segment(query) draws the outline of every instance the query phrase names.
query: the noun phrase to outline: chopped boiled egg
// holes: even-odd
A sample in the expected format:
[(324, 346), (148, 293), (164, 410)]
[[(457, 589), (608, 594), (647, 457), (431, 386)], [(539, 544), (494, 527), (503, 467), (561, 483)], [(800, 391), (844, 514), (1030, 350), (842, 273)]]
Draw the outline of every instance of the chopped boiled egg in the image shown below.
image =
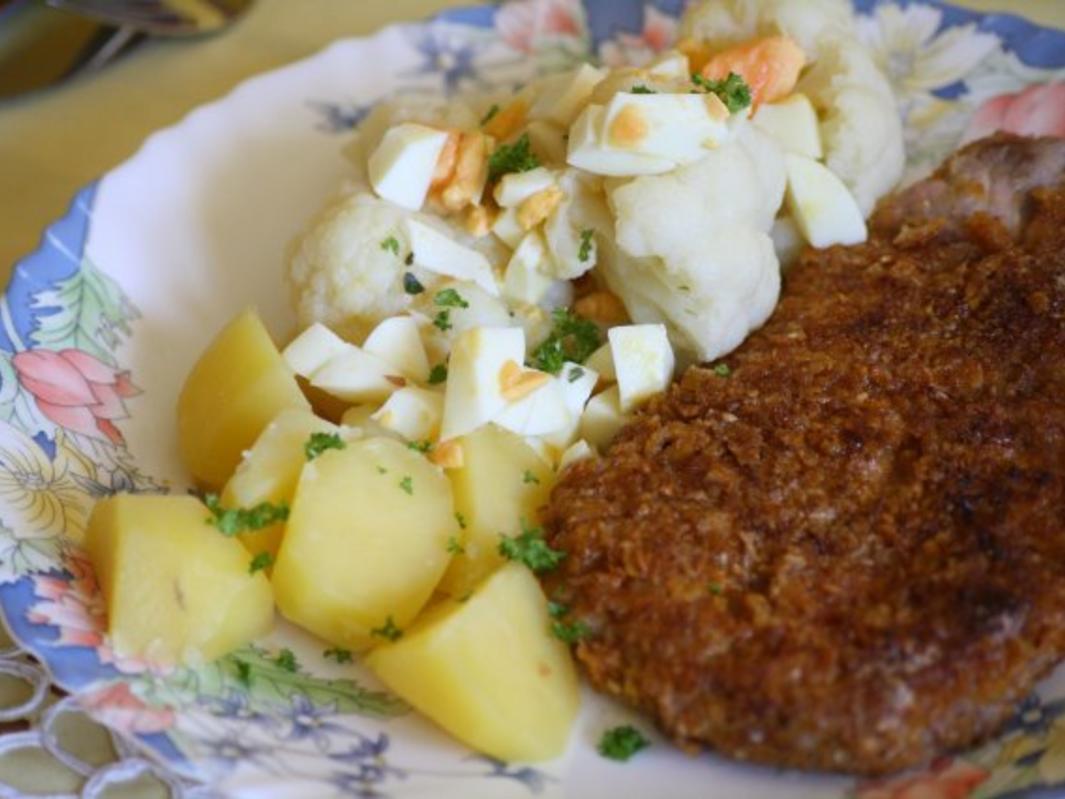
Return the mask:
[(613, 97), (604, 112), (601, 143), (609, 148), (648, 156), (665, 158), (676, 164), (685, 164), (701, 159), (709, 148), (719, 147), (729, 136), (728, 111), (716, 95), (699, 93), (679, 94), (636, 94), (621, 92)]
[(755, 126), (775, 140), (785, 151), (815, 159), (822, 159), (823, 151), (817, 114), (810, 100), (803, 93), (794, 93), (787, 98), (778, 102), (764, 104), (755, 112), (752, 121)]
[(606, 107), (598, 105), (588, 105), (571, 127), (567, 155), (567, 164), (597, 175), (622, 177), (661, 174), (671, 171), (677, 165), (668, 158), (642, 154), (628, 149), (621, 150), (604, 145), (602, 135)]
[(500, 179), (494, 190), (494, 198), (499, 205), (504, 208), (517, 207), (527, 199), (555, 185), (555, 176), (551, 171), (543, 167), (538, 167), (527, 171), (508, 173)]
[(585, 362), (585, 367), (590, 370), (595, 372), (600, 380), (611, 383), (616, 382), (617, 378), (610, 345), (609, 342), (600, 347), (594, 352), (588, 358)]
[(349, 345), (344, 351), (334, 356), (308, 377), (312, 385), (340, 399), (354, 403), (382, 401), (397, 389), (405, 385), (406, 381), (395, 367), (380, 358), (353, 345)]
[(412, 386), (407, 386), (394, 392), (382, 406), (370, 417), (383, 427), (398, 433), (408, 440), (420, 442), (434, 439), (439, 431), (443, 413), (444, 396), (438, 392)]
[(511, 390), (510, 394), (514, 397), (493, 420), (497, 425), (523, 436), (542, 436), (568, 428), (574, 421), (568, 408), (564, 392), (559, 380), (545, 373), (525, 369), (521, 377), (524, 381), (517, 391)]
[(423, 204), (436, 170), (436, 164), (449, 139), (447, 132), (415, 123), (403, 123), (388, 130), (368, 161), (368, 172), (371, 185), (379, 196), (409, 210), (419, 210)]
[(675, 79), (689, 81), (692, 73), (688, 57), (684, 53), (674, 50), (670, 50), (656, 56), (645, 68), (651, 76), (661, 79)]
[(314, 323), (293, 339), (283, 351), (282, 356), (294, 373), (303, 377), (307, 377), (320, 368), (333, 357), (340, 354), (353, 345), (342, 339), (322, 323)]
[(550, 290), (554, 282), (553, 278), (545, 273), (549, 256), (542, 234), (534, 229), (525, 236), (514, 251), (506, 269), (503, 284), (503, 295), (510, 303), (533, 305), (538, 304)]
[(526, 234), (518, 220), (518, 208), (509, 208), (502, 211), (496, 218), (492, 226), (492, 232), (504, 243), (513, 250), (518, 246)]
[(595, 452), (591, 445), (582, 438), (569, 446), (562, 454), (559, 459), (558, 468), (560, 472), (574, 463), (595, 456)]
[(565, 162), (567, 146), (566, 141), (568, 127), (563, 127), (545, 120), (533, 120), (526, 128), (532, 151), (541, 156), (547, 163), (558, 164)]
[(569, 126), (587, 103), (595, 88), (606, 76), (606, 71), (585, 63), (573, 70), (546, 78), (543, 82), (543, 88), (537, 100), (530, 111), (530, 117), (537, 119), (546, 119), (561, 126)]
[(858, 204), (842, 180), (820, 162), (806, 157), (788, 153), (786, 157), (787, 185), (786, 198), (790, 214), (806, 241), (814, 247), (823, 248), (837, 244), (850, 245), (865, 241), (867, 237), (866, 225)]
[(522, 328), (496, 327), (479, 327), (463, 332), (454, 342), (449, 363), (440, 437), (444, 441), (469, 433), (496, 417), (507, 405), (507, 391), (512, 388), (507, 379), (514, 369), (520, 370), (525, 357), (525, 337)]
[(408, 231), (414, 264), (435, 273), (463, 280), (470, 280), (492, 295), (499, 295), (499, 289), (489, 261), (480, 252), (460, 244), (446, 234), (431, 226), (412, 219), (407, 221)]
[(580, 419), (585, 407), (599, 380), (598, 374), (588, 367), (569, 362), (566, 362), (559, 374), (558, 381), (562, 389), (566, 406), (571, 416), (571, 424), (543, 437), (548, 444), (559, 450), (565, 449), (573, 442), (577, 435)]
[(619, 390), (617, 386), (613, 386), (605, 391), (592, 397), (587, 404), (581, 417), (579, 429), (581, 437), (601, 451), (609, 445), (623, 425), (628, 421), (627, 415), (621, 411)]
[(673, 351), (664, 325), (660, 324), (620, 325), (609, 330), (608, 337), (619, 389), (621, 410), (626, 413), (634, 409), (651, 397), (665, 390), (672, 379), (675, 363)]
[(385, 319), (375, 327), (363, 343), (363, 350), (377, 356), (397, 369), (402, 375), (417, 381), (425, 381), (429, 373), (429, 361), (420, 335), (418, 322), (410, 316), (398, 316)]

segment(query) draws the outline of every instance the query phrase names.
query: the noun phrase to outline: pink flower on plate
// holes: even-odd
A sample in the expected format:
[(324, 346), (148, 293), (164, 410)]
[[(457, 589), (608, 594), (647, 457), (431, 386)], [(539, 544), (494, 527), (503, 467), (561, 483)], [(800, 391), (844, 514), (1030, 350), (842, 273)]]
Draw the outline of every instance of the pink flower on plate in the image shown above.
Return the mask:
[(59, 635), (52, 645), (94, 648), (101, 663), (113, 665), (123, 673), (141, 673), (153, 667), (140, 659), (118, 656), (112, 649), (106, 635), (107, 615), (104, 599), (99, 589), (91, 563), (81, 551), (71, 550), (64, 555), (64, 567), (71, 575), (69, 579), (45, 574), (36, 574), (31, 577), (34, 587), (34, 595), (40, 600), (31, 606), (27, 613), (27, 620), (35, 624), (47, 624), (58, 628)]
[(97, 689), (80, 696), (78, 700), (82, 708), (110, 727), (128, 734), (149, 734), (162, 732), (173, 726), (175, 719), (174, 709), (167, 707), (154, 707), (146, 703), (133, 692), (128, 683), (118, 682)]
[(639, 34), (619, 33), (615, 39), (601, 44), (599, 53), (600, 59), (604, 65), (612, 67), (625, 66), (641, 66), (647, 63), (657, 54), (669, 48), (675, 40), (677, 23), (673, 18), (648, 4), (645, 8), (643, 29)]
[(1019, 92), (999, 95), (984, 102), (977, 110), (963, 136), (963, 144), (981, 138), (997, 131), (1003, 131), (1026, 136), (1044, 136), (1065, 137), (1065, 82), (1053, 82), (1044, 84), (1035, 84)]
[(968, 762), (946, 758), (942, 758), (933, 762), (929, 769), (923, 772), (864, 784), (856, 790), (856, 799), (965, 799), (990, 776), (989, 772)]
[(533, 53), (545, 38), (580, 38), (584, 33), (583, 7), (580, 0), (511, 0), (498, 11), (496, 18), (496, 27), (504, 41), (513, 48), (525, 53)]

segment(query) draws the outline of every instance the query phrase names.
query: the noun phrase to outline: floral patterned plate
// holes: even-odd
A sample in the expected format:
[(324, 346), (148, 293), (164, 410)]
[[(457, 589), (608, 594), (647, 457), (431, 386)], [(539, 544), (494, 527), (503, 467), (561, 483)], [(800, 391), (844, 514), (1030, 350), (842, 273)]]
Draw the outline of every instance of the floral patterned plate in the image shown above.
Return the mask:
[[(90, 714), (127, 736), (180, 785), (210, 784), (196, 793), (267, 796), (525, 797), (530, 795), (711, 797), (962, 797), (1065, 796), (1065, 672), (1041, 685), (996, 744), (942, 761), (921, 773), (873, 784), (735, 765), (710, 755), (692, 758), (659, 741), (626, 767), (598, 758), (593, 745), (602, 729), (624, 720), (648, 727), (613, 703), (588, 695), (567, 757), (533, 769), (474, 755), (418, 717), (356, 665), (327, 661), (322, 644), (285, 625), (261, 642), (200, 669), (162, 669), (114, 654), (104, 633), (104, 608), (78, 540), (93, 499), (117, 491), (185, 490), (186, 480), (176, 458), (174, 404), (182, 378), (211, 335), (242, 305), (257, 304), (279, 338), (292, 329), (280, 276), (285, 245), (344, 177), (343, 137), (378, 99), (399, 92), (415, 94), (517, 84), (538, 70), (558, 69), (593, 55), (609, 63), (643, 60), (672, 41), (680, 0), (518, 0), (450, 12), (429, 23), (390, 28), (371, 38), (339, 42), (314, 57), (252, 80), (147, 141), (135, 157), (78, 193), (66, 215), (46, 230), (40, 248), (20, 262), (0, 303), (0, 604), (12, 634)], [(859, 1), (861, 33), (891, 75), (906, 123), (911, 175), (924, 171), (969, 136), (998, 127), (1065, 132), (1065, 87), (1027, 87), (1065, 77), (1065, 35), (1010, 16), (981, 16), (942, 4)], [(283, 646), (296, 653), (296, 665), (277, 655)]]

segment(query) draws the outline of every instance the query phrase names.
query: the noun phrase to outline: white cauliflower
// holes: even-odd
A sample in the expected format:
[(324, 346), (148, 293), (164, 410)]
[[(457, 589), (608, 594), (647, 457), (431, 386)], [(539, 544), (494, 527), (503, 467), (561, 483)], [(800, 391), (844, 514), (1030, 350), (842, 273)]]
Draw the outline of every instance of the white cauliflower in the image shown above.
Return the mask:
[(616, 241), (605, 241), (599, 267), (610, 289), (621, 297), (635, 322), (665, 322), (675, 348), (700, 361), (712, 360), (737, 347), (753, 328), (760, 326), (774, 309), (780, 290), (779, 266), (768, 231), (782, 200), (785, 180), (783, 157), (778, 147), (749, 125), (738, 132), (737, 141), (709, 152), (705, 159), (665, 175), (643, 177), (609, 186), (609, 200), (616, 217)]
[(826, 165), (843, 180), (867, 217), (879, 199), (900, 180), (905, 160), (901, 119), (889, 84), (856, 34), (851, 3), (846, 0), (704, 0), (689, 7), (680, 25), (680, 36), (707, 42), (714, 49), (724, 48), (758, 36), (784, 33), (798, 41), (811, 65), (801, 78), (797, 90), (806, 94), (818, 111)]
[[(544, 235), (551, 258), (546, 271), (554, 277), (569, 280), (579, 277), (597, 265), (597, 241), (613, 235), (613, 225), (609, 209), (604, 200), (601, 188), (602, 181), (596, 176), (569, 167), (559, 176), (559, 186), (563, 190), (565, 198), (546, 221), (544, 227)], [(594, 238), (589, 240), (589, 246), (583, 247), (583, 233), (592, 230)], [(582, 252), (586, 257), (581, 259)]]

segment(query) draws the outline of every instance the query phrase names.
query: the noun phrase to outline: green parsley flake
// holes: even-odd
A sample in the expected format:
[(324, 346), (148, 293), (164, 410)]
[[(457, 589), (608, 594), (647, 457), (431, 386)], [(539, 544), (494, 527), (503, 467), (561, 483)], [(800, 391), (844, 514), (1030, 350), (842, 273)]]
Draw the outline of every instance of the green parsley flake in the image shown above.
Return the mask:
[(723, 80), (714, 80), (706, 78), (696, 73), (692, 74), (692, 82), (698, 87), (719, 97), (730, 113), (735, 113), (751, 105), (752, 97), (750, 88), (740, 75), (732, 72)]
[(499, 112), (501, 110), (499, 104), (493, 104), (482, 118), (480, 124), (482, 127), (488, 124)]
[(629, 93), (633, 94), (644, 95), (657, 94), (658, 92), (644, 85), (640, 84), (639, 85), (635, 85), (630, 88)]
[(570, 609), (569, 606), (563, 603), (550, 600), (548, 600), (548, 611), (550, 616), (555, 619), (560, 619), (567, 615)]
[(715, 375), (724, 378), (731, 376), (731, 368), (725, 363), (717, 363), (712, 369)]
[(649, 741), (635, 728), (630, 725), (624, 725), (607, 730), (603, 735), (598, 746), (598, 751), (603, 757), (623, 762), (628, 760), (639, 751), (649, 746)]
[(403, 278), (403, 287), (405, 292), (410, 295), (416, 295), (425, 291), (424, 287), (418, 279), (410, 272), (405, 272)]
[(348, 663), (352, 663), (352, 653), (350, 650), (338, 647), (334, 647), (323, 651), (323, 658), (335, 660), (338, 664)]
[(378, 473), (382, 475), (386, 474), (388, 471), (388, 469), (382, 466), (378, 465), (376, 468)]
[(569, 383), (573, 383), (580, 379), (585, 373), (585, 371), (579, 367), (574, 367), (570, 369), (567, 379)]
[(710, 582), (708, 585), (708, 589), (711, 594), (716, 596), (720, 596), (723, 592), (723, 588), (721, 584), (716, 582)]
[(217, 494), (210, 493), (205, 496), (204, 501), (212, 516), (205, 521), (215, 526), (226, 536), (234, 536), (240, 533), (259, 530), (278, 522), (287, 520), (289, 513), (289, 506), (283, 502), (276, 503), (262, 502), (251, 508), (236, 508), (226, 509), (222, 507)]
[(394, 255), (398, 256), (400, 251), (400, 244), (395, 236), (390, 236), (381, 242), (381, 249), (383, 250), (392, 252)]
[(524, 484), (539, 484), (540, 481), (530, 470), (526, 469), (523, 474), (523, 480), (522, 480)]
[(461, 555), (466, 553), (465, 548), (454, 535), (448, 538), (447, 547), (447, 552), (453, 555)]
[(396, 641), (403, 636), (403, 631), (397, 627), (391, 615), (389, 615), (386, 620), (385, 624), (380, 627), (371, 630), (371, 636), (380, 637), (392, 642)]
[(235, 659), (236, 675), (238, 681), (246, 687), (250, 687), (252, 680), (252, 671), (251, 664), (243, 660)]
[(451, 308), (469, 308), (469, 303), (453, 288), (449, 288), (438, 291), (434, 298), (434, 304), (440, 307)]
[(573, 644), (585, 637), (590, 633), (590, 628), (583, 622), (578, 620), (574, 622), (554, 621), (551, 626), (552, 634), (558, 639), (567, 644)]
[(331, 449), (342, 450), (347, 446), (338, 434), (334, 433), (314, 432), (309, 437), (304, 446), (304, 452), (307, 461), (312, 461), (324, 452)]
[(299, 665), (293, 652), (287, 648), (283, 648), (278, 654), (274, 661), (277, 666), (283, 670), (289, 672), (294, 673), (299, 670)]
[(583, 229), (580, 234), (580, 245), (578, 255), (579, 260), (583, 263), (588, 261), (591, 255), (594, 242), (593, 243), (594, 230), (590, 229)]
[(249, 567), (249, 573), (254, 574), (259, 571), (264, 570), (272, 566), (274, 562), (274, 557), (268, 552), (264, 551), (256, 554), (251, 561)]
[(552, 549), (543, 538), (543, 534), (540, 528), (528, 528), (524, 519), (521, 521), (522, 533), (515, 537), (508, 537), (502, 534), (498, 549), (500, 555), (510, 560), (521, 562), (534, 572), (539, 573), (555, 569), (566, 556), (565, 552)]
[(537, 168), (541, 165), (539, 159), (532, 153), (529, 137), (527, 132), (512, 144), (499, 146), (488, 159), (488, 177), (490, 181), (494, 181), (509, 173), (524, 172)]
[(465, 530), (467, 527), (467, 523), (465, 518), (463, 514), (459, 512), (455, 512), (454, 516), (456, 521), (461, 529)]
[(409, 449), (425, 454), (430, 452), (432, 448), (432, 443), (427, 440), (425, 441), (412, 441), (407, 443), (408, 450)]
[(441, 384), (447, 380), (448, 372), (446, 364), (438, 364), (433, 366), (429, 374), (428, 383), (431, 385)]
[(442, 331), (445, 332), (453, 327), (450, 320), (450, 309), (444, 309), (437, 313), (433, 320), (433, 325)]
[(403, 477), (399, 483), (399, 488), (409, 495), (413, 495), (413, 484), (412, 477), (408, 475)]
[(530, 364), (543, 371), (553, 374), (558, 374), (567, 360), (576, 363), (582, 363), (601, 345), (601, 334), (595, 323), (572, 314), (568, 309), (560, 308), (553, 312), (554, 327), (546, 339), (534, 350)]

